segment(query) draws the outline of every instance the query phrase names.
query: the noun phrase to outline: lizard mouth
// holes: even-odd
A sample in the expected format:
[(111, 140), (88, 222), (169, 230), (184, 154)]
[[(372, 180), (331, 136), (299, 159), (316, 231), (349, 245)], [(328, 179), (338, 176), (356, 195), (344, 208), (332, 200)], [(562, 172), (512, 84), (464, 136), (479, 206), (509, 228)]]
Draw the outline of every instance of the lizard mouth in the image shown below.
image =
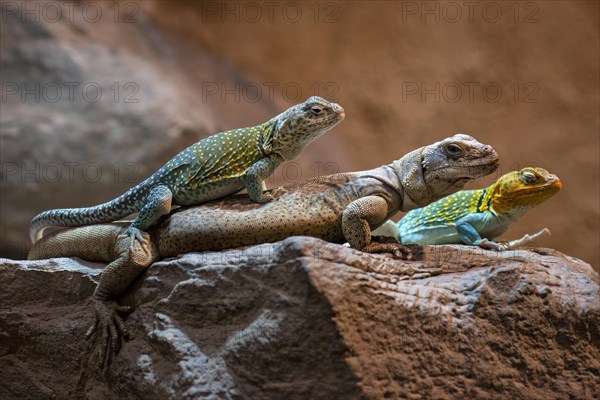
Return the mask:
[(499, 160), (495, 159), (491, 161), (472, 163), (468, 165), (453, 165), (447, 166), (437, 169), (437, 171), (446, 171), (446, 174), (456, 176), (455, 181), (459, 181), (463, 180), (466, 181), (485, 176), (490, 174), (498, 168), (499, 164)]

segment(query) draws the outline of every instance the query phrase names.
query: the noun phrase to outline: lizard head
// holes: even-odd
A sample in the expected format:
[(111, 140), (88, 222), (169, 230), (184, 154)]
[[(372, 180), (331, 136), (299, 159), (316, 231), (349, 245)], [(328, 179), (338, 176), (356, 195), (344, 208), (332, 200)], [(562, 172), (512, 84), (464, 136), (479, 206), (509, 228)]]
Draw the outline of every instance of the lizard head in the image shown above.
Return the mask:
[(465, 184), (470, 180), (476, 179), (494, 172), (498, 166), (499, 158), (493, 147), (481, 143), (470, 136), (462, 134), (458, 134), (417, 150), (399, 160), (402, 164), (402, 184), (406, 193), (410, 198), (412, 205), (404, 208), (421, 207), (464, 188)]
[(295, 105), (273, 119), (274, 123), (272, 151), (280, 155), (286, 160), (290, 160), (297, 157), (312, 142), (343, 120), (345, 116), (344, 109), (336, 103), (329, 102), (322, 98), (317, 96), (312, 96), (302, 103)]
[(492, 207), (495, 212), (499, 214), (521, 214), (547, 200), (560, 191), (562, 184), (559, 178), (555, 175), (551, 174), (542, 168), (527, 167), (517, 171), (513, 171), (500, 177), (495, 184), (491, 186)]

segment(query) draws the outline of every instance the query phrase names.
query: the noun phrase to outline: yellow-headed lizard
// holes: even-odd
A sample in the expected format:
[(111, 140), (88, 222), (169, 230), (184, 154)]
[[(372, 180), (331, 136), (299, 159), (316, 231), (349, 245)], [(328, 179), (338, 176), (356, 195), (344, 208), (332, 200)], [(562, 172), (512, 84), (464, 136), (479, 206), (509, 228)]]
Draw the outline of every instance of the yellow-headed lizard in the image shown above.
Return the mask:
[(532, 235), (526, 235), (519, 239), (507, 242), (492, 241), (506, 231), (509, 226), (528, 211), (556, 194), (561, 188), (561, 182), (558, 177), (541, 168), (528, 167), (518, 171), (514, 171), (502, 176), (491, 186), (477, 190), (464, 190), (453, 194), (423, 208), (410, 211), (395, 225), (390, 221), (373, 234), (389, 234), (405, 244), (462, 244), (475, 245), (486, 249), (505, 250), (522, 245), (550, 231), (544, 229)]
[(179, 153), (151, 176), (116, 199), (94, 207), (49, 210), (41, 213), (33, 218), (30, 228), (30, 239), (35, 243), (41, 236), (42, 230), (48, 226), (80, 226), (114, 221), (139, 212), (128, 231), (130, 236), (142, 240), (140, 230), (146, 230), (162, 216), (168, 214), (173, 206), (194, 205), (232, 194), (246, 188), (252, 201), (262, 203), (272, 200), (272, 195), (264, 192), (266, 188), (264, 182), (283, 161), (295, 159), (313, 141), (342, 121), (345, 115), (342, 107), (335, 103), (331, 103), (314, 95), (303, 103), (296, 105), (261, 125), (218, 133), (196, 143)]

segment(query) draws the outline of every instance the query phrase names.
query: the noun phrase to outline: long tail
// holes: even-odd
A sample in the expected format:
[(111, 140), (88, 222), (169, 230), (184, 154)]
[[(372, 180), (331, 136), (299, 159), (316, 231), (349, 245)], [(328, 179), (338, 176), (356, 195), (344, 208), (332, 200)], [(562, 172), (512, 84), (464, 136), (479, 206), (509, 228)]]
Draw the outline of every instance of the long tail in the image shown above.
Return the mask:
[(28, 257), (29, 260), (36, 260), (60, 257), (78, 257), (90, 261), (97, 261), (110, 262), (115, 259), (115, 244), (119, 235), (126, 231), (125, 225), (115, 224), (105, 224), (103, 225), (94, 225), (60, 230), (42, 238), (33, 245), (29, 252)]
[(92, 207), (65, 209), (57, 209), (45, 211), (39, 214), (33, 218), (30, 227), (29, 234), (33, 244), (41, 238), (43, 229), (49, 226), (57, 226), (72, 227), (111, 222), (125, 217), (139, 211), (144, 206), (147, 195), (147, 190), (142, 183), (115, 199), (105, 203)]

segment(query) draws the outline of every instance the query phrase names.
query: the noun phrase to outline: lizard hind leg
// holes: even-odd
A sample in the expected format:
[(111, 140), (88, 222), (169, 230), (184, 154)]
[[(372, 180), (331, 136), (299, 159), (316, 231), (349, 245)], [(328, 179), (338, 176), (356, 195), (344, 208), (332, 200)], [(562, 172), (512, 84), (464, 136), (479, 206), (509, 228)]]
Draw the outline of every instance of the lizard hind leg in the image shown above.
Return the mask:
[(173, 194), (170, 189), (165, 185), (159, 185), (152, 188), (148, 194), (146, 203), (140, 211), (135, 219), (127, 230), (127, 232), (131, 239), (131, 246), (133, 246), (133, 241), (136, 240), (141, 244), (144, 240), (141, 231), (145, 231), (159, 220), (163, 215), (167, 215), (171, 211)]
[(508, 242), (507, 245), (511, 248), (519, 247), (525, 244), (529, 243), (533, 241), (539, 237), (545, 234), (551, 235), (549, 228), (545, 228), (535, 233), (530, 235), (526, 234), (522, 237), (518, 239), (514, 240)]
[(550, 231), (547, 227), (535, 233), (530, 235), (526, 233), (523, 237), (511, 241), (503, 242), (497, 242), (491, 241), (487, 239), (482, 239), (477, 245), (482, 248), (487, 249), (502, 251), (513, 249), (520, 247), (526, 244), (530, 243), (539, 237), (545, 234), (550, 234)]
[(95, 321), (85, 334), (86, 339), (90, 339), (98, 333), (102, 336), (99, 351), (98, 361), (101, 366), (109, 363), (111, 356), (115, 357), (122, 337), (129, 340), (130, 336), (125, 326), (124, 321), (120, 314), (133, 312), (133, 307), (127, 306), (121, 306), (116, 300), (142, 272), (158, 258), (158, 252), (148, 233), (142, 233), (143, 241), (130, 243), (129, 236), (126, 232), (118, 236), (113, 251), (114, 260), (108, 264), (101, 275), (100, 281), (93, 295), (93, 301), (95, 312)]

